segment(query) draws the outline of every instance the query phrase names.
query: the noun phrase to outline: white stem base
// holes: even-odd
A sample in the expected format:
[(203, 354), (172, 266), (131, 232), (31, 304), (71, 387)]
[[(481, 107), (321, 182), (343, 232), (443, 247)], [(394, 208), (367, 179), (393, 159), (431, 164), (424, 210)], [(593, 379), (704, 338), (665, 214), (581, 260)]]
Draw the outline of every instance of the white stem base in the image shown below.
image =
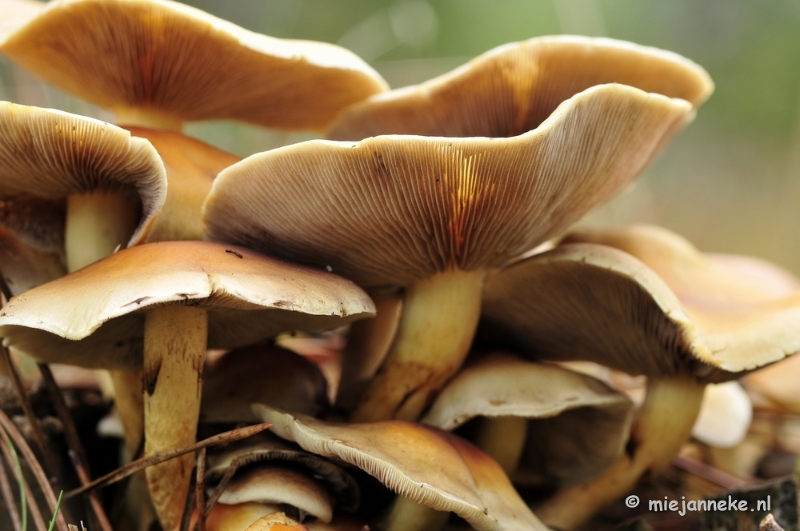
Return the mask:
[[(155, 307), (148, 311), (145, 322), (144, 357), (144, 412), (145, 456), (195, 443), (202, 388), (202, 378), (207, 339), (208, 313), (202, 308), (179, 305)], [(165, 531), (174, 531), (179, 527), (194, 465), (194, 455), (191, 453), (146, 469), (147, 481), (153, 505)]]
[(350, 419), (356, 422), (365, 422), (392, 419), (416, 421), (434, 396), (462, 365), (472, 342), (479, 317), (484, 275), (484, 271), (447, 271), (417, 283), (406, 290), (403, 311), (395, 340), (381, 369), (362, 396)]

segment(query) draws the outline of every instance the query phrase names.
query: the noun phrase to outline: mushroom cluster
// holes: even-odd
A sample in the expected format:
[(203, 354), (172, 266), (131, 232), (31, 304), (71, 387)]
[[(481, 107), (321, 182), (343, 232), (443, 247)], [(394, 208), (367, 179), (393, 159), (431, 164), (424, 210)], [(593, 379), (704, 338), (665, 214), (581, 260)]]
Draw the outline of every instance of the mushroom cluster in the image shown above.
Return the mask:
[[(203, 482), (214, 502), (188, 511), (195, 456), (189, 454), (146, 469), (147, 492), (128, 504), (143, 515), (151, 503), (163, 530), (176, 531), (191, 521), (210, 531), (277, 529), (415, 531), (444, 529), (517, 530), (573, 529), (671, 460), (691, 434), (707, 384), (728, 381), (800, 351), (800, 281), (768, 264), (743, 257), (704, 255), (678, 236), (652, 226), (576, 232), (570, 228), (585, 214), (627, 187), (690, 121), (714, 88), (703, 68), (673, 53), (609, 39), (542, 37), (501, 46), (440, 77), (395, 91), (355, 54), (331, 44), (268, 38), (171, 0), (1, 0), (9, 16), (0, 23), (0, 53), (47, 82), (115, 113), (118, 126), (62, 112), (0, 102), (0, 273), (13, 296), (0, 311), (0, 338), (17, 356), (110, 371), (129, 455), (150, 455), (191, 445), (199, 437), (243, 424), (272, 423), (271, 432), (209, 451)], [(240, 120), (271, 128), (322, 132), (326, 137), (239, 158), (180, 133), (184, 121)], [(648, 378), (646, 397), (640, 407), (607, 382), (572, 369), (576, 360)]]

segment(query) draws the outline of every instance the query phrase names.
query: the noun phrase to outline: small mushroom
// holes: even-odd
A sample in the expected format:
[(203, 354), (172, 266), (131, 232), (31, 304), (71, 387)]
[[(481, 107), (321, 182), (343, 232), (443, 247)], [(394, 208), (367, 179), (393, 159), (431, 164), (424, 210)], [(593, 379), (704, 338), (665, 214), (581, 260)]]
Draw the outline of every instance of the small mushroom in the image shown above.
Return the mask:
[[(288, 330), (333, 328), (373, 314), (374, 308), (366, 294), (350, 282), (333, 275), (272, 260), (247, 249), (203, 242), (173, 242), (143, 245), (124, 250), (79, 271), (15, 297), (0, 313), (0, 333), (6, 344), (42, 361), (131, 370), (144, 369), (144, 423), (146, 455), (194, 443), (201, 396), (203, 359), (207, 348), (233, 348), (256, 342)], [(178, 526), (192, 467), (192, 455), (146, 469), (153, 502), (163, 526), (168, 530)]]
[[(359, 424), (344, 424), (320, 421), (303, 415), (294, 415), (261, 405), (253, 405), (263, 421), (273, 423), (271, 431), (281, 437), (295, 442), (307, 451), (326, 457), (338, 458), (367, 472), (406, 500), (397, 504), (384, 524), (386, 531), (432, 530), (428, 509), (439, 512), (455, 512), (478, 530), (534, 531), (546, 529), (520, 498), (499, 465), (495, 461), (455, 435), (417, 424), (401, 421), (388, 421)], [(423, 513), (420, 520), (415, 519), (414, 511)]]
[[(200, 420), (207, 423), (222, 422), (236, 423), (243, 422), (259, 422), (250, 409), (250, 403), (264, 403), (287, 410), (316, 416), (326, 411), (330, 406), (327, 395), (327, 382), (317, 366), (301, 356), (290, 351), (271, 345), (257, 345), (230, 351), (205, 369)], [(269, 376), (269, 383), (253, 376), (262, 374)]]
[(234, 119), (280, 129), (324, 130), (340, 111), (349, 105), (387, 88), (385, 81), (355, 54), (343, 48), (325, 43), (277, 39), (255, 33), (183, 4), (166, 0), (54, 0), (35, 18), (0, 41), (0, 52), (45, 81), (85, 100), (116, 112), (118, 123), (178, 131), (184, 121), (220, 119)]
[(634, 406), (628, 398), (595, 379), (552, 365), (525, 362), (506, 354), (493, 353), (459, 372), (439, 394), (421, 421), (444, 430), (453, 430), (476, 418), (482, 420), (475, 444), (496, 460), (513, 479), (520, 465), (520, 475), (544, 477), (554, 483), (577, 483), (596, 476), (614, 463), (621, 454), (627, 441)]
[(632, 487), (640, 475), (666, 465), (689, 435), (699, 410), (705, 384), (737, 378), (741, 373), (769, 364), (800, 350), (800, 339), (794, 331), (800, 327), (800, 307), (795, 296), (777, 296), (770, 283), (763, 286), (748, 268), (727, 268), (712, 257), (705, 257), (681, 238), (662, 229), (640, 226), (617, 231), (572, 233), (555, 250), (535, 255), (508, 266), (488, 280), (484, 299), (482, 328), (484, 336), (515, 345), (518, 350), (538, 359), (559, 361), (582, 360), (595, 362), (635, 375), (642, 374), (648, 377), (647, 395), (631, 436), (630, 451), (611, 470), (592, 483), (564, 490), (539, 510), (547, 524), (568, 529)]
[(707, 73), (696, 64), (674, 53), (613, 39), (572, 36), (547, 36), (503, 45), (487, 52), (455, 70), (421, 84), (378, 94), (353, 105), (341, 114), (328, 131), (328, 138), (336, 140), (359, 140), (372, 136), (391, 134), (456, 137), (513, 137), (536, 128), (565, 100), (592, 86), (609, 83), (619, 83), (666, 96), (684, 99), (697, 108), (713, 92), (713, 84)]
[(753, 407), (747, 394), (738, 382), (732, 381), (719, 384), (711, 384), (706, 387), (699, 413), (691, 432), (694, 438), (710, 446), (721, 448), (731, 448), (736, 446), (744, 440), (751, 422), (753, 413)]
[(484, 276), (488, 270), (552, 237), (633, 179), (679, 122), (683, 124), (692, 110), (689, 103), (619, 85), (602, 85), (586, 90), (563, 103), (538, 129), (512, 139), (457, 139), (393, 136), (377, 137), (357, 143), (311, 141), (251, 156), (223, 171), (215, 181), (203, 210), (209, 240), (233, 242), (284, 258), (332, 270), (366, 287), (405, 286), (403, 315), (391, 351), (352, 415), (361, 421), (391, 418), (415, 419), (462, 363), (471, 343), (478, 317)]

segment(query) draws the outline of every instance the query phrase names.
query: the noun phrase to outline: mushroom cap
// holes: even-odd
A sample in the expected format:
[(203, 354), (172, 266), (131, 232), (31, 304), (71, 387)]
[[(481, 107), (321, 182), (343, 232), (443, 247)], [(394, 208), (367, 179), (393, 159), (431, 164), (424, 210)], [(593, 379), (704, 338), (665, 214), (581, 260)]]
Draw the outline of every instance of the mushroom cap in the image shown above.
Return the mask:
[(305, 474), (285, 467), (275, 466), (258, 466), (235, 476), (222, 493), (218, 501), (224, 504), (232, 505), (253, 502), (268, 504), (285, 504), (296, 508), (303, 513), (307, 513), (324, 522), (330, 522), (333, 514), (331, 499), (324, 487), (317, 481)]
[(749, 429), (753, 413), (753, 406), (747, 394), (738, 382), (733, 381), (715, 385), (711, 384), (706, 387), (699, 415), (692, 430), (693, 437), (711, 446), (722, 448), (731, 448), (740, 444), (744, 439)]
[(476, 417), (521, 417), (530, 419), (526, 448), (520, 466), (525, 474), (536, 474), (561, 483), (582, 481), (597, 475), (613, 464), (621, 454), (627, 441), (633, 413), (633, 403), (624, 395), (593, 378), (552, 365), (525, 362), (508, 355), (495, 353), (463, 369), (444, 388), (421, 421), (441, 429), (453, 430)]
[(294, 441), (310, 452), (329, 457), (336, 457), (363, 470), (378, 479), (391, 490), (432, 509), (456, 513), (478, 530), (546, 530), (545, 526), (537, 519), (516, 492), (500, 466), (492, 459), (468, 443), (451, 434), (417, 424), (401, 421), (389, 421), (358, 424), (342, 424), (322, 421), (301, 415), (293, 415), (262, 405), (253, 405), (254, 409), (264, 421), (273, 423), (272, 431), (279, 436)]
[(9, 231), (0, 226), (0, 270), (5, 281), (12, 294), (19, 294), (40, 285), (65, 275), (66, 271), (61, 254), (39, 251), (24, 244)]
[(277, 39), (255, 33), (183, 4), (166, 0), (55, 0), (38, 16), (0, 42), (0, 52), (46, 81), (92, 103), (111, 109), (142, 109), (183, 121), (219, 119), (233, 119), (281, 129), (324, 130), (343, 108), (387, 88), (385, 81), (351, 51), (326, 43)]
[(274, 464), (286, 463), (297, 469), (303, 469), (325, 482), (329, 492), (333, 494), (337, 512), (355, 512), (360, 504), (360, 494), (358, 486), (354, 478), (341, 467), (324, 458), (304, 450), (297, 445), (279, 438), (268, 432), (263, 432), (254, 436), (226, 445), (222, 450), (216, 449), (208, 453), (207, 479), (212, 482), (220, 480), (227, 469), (235, 463), (239, 468), (266, 462)]
[(487, 280), (482, 311), (483, 334), (510, 341), (535, 358), (561, 361), (578, 360), (591, 361), (633, 374), (664, 376), (687, 373), (709, 383), (739, 378), (741, 372), (768, 365), (800, 350), (800, 337), (795, 333), (800, 325), (800, 293), (785, 296), (786, 281), (773, 276), (771, 282), (761, 282), (758, 275), (767, 274), (763, 268), (756, 274), (740, 260), (727, 260), (737, 267), (726, 267), (723, 261), (705, 257), (681, 238), (660, 229), (640, 226), (618, 231), (573, 233), (563, 240), (569, 242), (603, 242), (637, 253), (633, 255), (598, 243), (565, 243), (552, 251), (521, 260)]
[(704, 69), (689, 60), (674, 53), (613, 39), (572, 36), (547, 36), (503, 45), (487, 52), (455, 70), (421, 84), (378, 94), (350, 107), (340, 115), (328, 131), (327, 138), (339, 140), (358, 140), (372, 136), (391, 134), (456, 137), (507, 137), (519, 135), (538, 126), (566, 99), (592, 86), (609, 83), (621, 83), (649, 92), (686, 100), (697, 108), (713, 91), (713, 83)]
[(156, 217), (146, 242), (192, 240), (201, 240), (204, 229), (201, 216), (202, 205), (217, 174), (225, 168), (239, 161), (239, 158), (200, 141), (178, 133), (126, 126), (125, 128), (137, 137), (147, 138), (157, 151), (165, 166), (169, 190), (163, 207)]
[[(327, 381), (316, 364), (293, 352), (273, 345), (264, 344), (233, 350), (225, 354), (204, 371), (203, 395), (200, 416), (201, 422), (258, 422), (258, 417), (252, 414), (250, 403), (264, 403), (287, 410), (316, 416), (327, 410), (330, 406), (327, 394)], [(261, 378), (253, 377), (260, 374), (269, 379), (269, 385)]]
[(512, 139), (456, 139), (396, 136), (377, 137), (358, 142), (310, 141), (254, 155), (220, 173), (204, 206), (207, 239), (232, 242), (303, 263), (326, 267), (364, 286), (406, 285), (452, 268), (470, 271), (497, 266), (560, 232), (586, 212), (621, 189), (641, 170), (675, 123), (684, 121), (692, 107), (686, 102), (620, 85), (604, 85), (591, 88), (563, 103), (538, 129)]
[(245, 531), (309, 531), (308, 527), (288, 517), (283, 512), (277, 512), (261, 518), (248, 527)]
[(0, 217), (4, 225), (22, 240), (40, 250), (54, 250), (58, 244), (63, 249), (65, 200), (67, 196), (99, 190), (138, 196), (142, 211), (140, 221), (128, 245), (135, 245), (145, 238), (166, 197), (167, 181), (164, 166), (157, 152), (147, 140), (134, 137), (127, 131), (100, 121), (59, 111), (0, 102)]
[(157, 305), (182, 304), (207, 307), (209, 317), (208, 348), (235, 348), (251, 344), (285, 331), (333, 328), (374, 314), (374, 306), (366, 294), (351, 282), (331, 274), (277, 261), (248, 249), (204, 242), (162, 242), (125, 249), (67, 276), (39, 287), (13, 299), (0, 313), (0, 337), (5, 337), (5, 343), (35, 358), (49, 362), (64, 362), (76, 365), (131, 370), (141, 370), (145, 310)]

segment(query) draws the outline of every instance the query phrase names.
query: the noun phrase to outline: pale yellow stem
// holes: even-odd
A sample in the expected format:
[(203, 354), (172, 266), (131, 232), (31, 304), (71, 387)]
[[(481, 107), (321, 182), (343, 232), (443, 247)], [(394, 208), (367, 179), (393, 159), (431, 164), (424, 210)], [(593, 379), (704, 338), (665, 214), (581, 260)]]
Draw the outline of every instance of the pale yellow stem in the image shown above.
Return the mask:
[(116, 118), (116, 124), (124, 126), (133, 126), (151, 129), (181, 133), (183, 124), (181, 120), (162, 112), (151, 109), (148, 110), (139, 108), (119, 108), (115, 110)]
[[(179, 305), (170, 305), (152, 308), (146, 315), (144, 336), (144, 412), (145, 456), (195, 443), (202, 388), (202, 374), (206, 349), (208, 320), (207, 311), (203, 308)], [(178, 529), (190, 483), (194, 457), (192, 453), (146, 469), (147, 481), (154, 507), (164, 530), (171, 531)]]
[(83, 194), (68, 195), (65, 234), (65, 251), (68, 272), (73, 272), (113, 253), (118, 246), (125, 247), (138, 224), (139, 207), (135, 199), (127, 195), (95, 191)]
[(670, 462), (688, 439), (698, 414), (703, 396), (704, 386), (691, 377), (671, 377), (650, 380), (648, 384), (647, 395), (632, 432), (628, 451), (607, 471), (600, 477), (588, 483), (562, 490), (534, 511), (547, 526), (565, 530), (575, 529), (586, 521), (601, 508), (618, 498), (629, 493), (643, 475), (658, 472)]
[(113, 383), (115, 405), (124, 430), (125, 444), (129, 456), (135, 456), (143, 434), (144, 410), (142, 387), (142, 371), (122, 371), (108, 371)]
[(416, 420), (441, 388), (462, 365), (473, 339), (479, 317), (484, 271), (465, 272), (456, 270), (441, 273), (412, 285), (406, 290), (402, 315), (395, 340), (379, 372), (365, 391), (352, 415), (352, 421), (365, 422), (391, 419)]
[(401, 495), (397, 495), (390, 509), (388, 514), (383, 520), (378, 527), (383, 531), (437, 531), (445, 527), (450, 515), (449, 512), (437, 511), (417, 503)]
[(479, 448), (497, 461), (502, 467), (508, 476), (512, 477), (517, 468), (524, 449), (527, 436), (528, 418), (508, 416), (506, 417), (483, 417), (478, 420), (478, 431), (474, 443)]

